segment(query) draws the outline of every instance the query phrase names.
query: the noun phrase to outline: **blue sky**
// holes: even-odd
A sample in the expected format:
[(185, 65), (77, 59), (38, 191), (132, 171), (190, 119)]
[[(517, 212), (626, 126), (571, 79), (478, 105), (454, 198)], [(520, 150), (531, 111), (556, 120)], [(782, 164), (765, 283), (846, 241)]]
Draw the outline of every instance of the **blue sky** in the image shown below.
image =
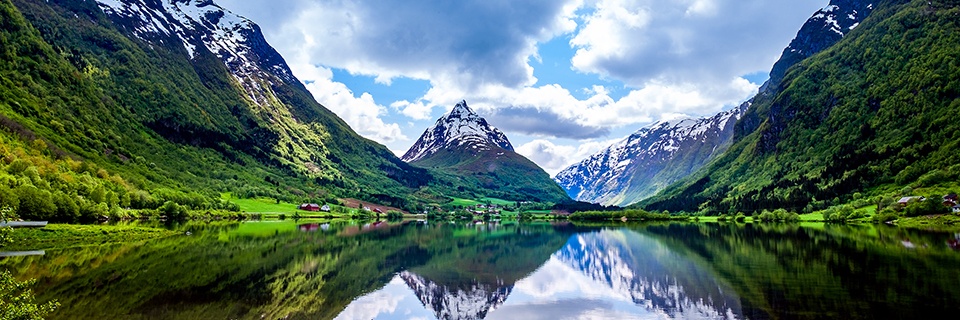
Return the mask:
[(294, 73), (323, 105), (335, 112), (361, 135), (384, 144), (398, 154), (403, 154), (430, 125), (462, 99), (506, 134), (517, 150), (553, 174), (654, 121), (681, 116), (707, 116), (733, 107), (752, 96), (766, 78), (768, 71), (806, 19), (829, 1), (825, 0), (658, 0), (531, 0), (527, 1), (339, 0), (217, 0), (220, 5), (259, 24), (269, 42), (284, 56)]

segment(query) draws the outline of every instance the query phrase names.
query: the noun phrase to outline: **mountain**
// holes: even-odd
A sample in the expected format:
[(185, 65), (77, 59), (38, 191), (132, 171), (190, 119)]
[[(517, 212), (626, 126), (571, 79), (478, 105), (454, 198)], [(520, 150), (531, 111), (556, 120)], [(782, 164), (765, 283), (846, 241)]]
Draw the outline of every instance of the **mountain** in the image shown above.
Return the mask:
[(439, 119), (435, 125), (425, 131), (415, 144), (400, 158), (405, 162), (415, 162), (434, 155), (441, 150), (453, 147), (474, 149), (478, 151), (497, 148), (511, 151), (515, 150), (503, 133), (498, 129), (489, 125), (486, 121), (467, 106), (466, 101), (460, 101), (450, 112)]
[(466, 288), (453, 288), (438, 284), (428, 279), (407, 271), (403, 271), (398, 274), (420, 300), (427, 309), (432, 311), (438, 319), (449, 320), (457, 319), (470, 320), (484, 319), (488, 313), (496, 309), (503, 304), (512, 290), (513, 285), (476, 283)]
[[(894, 192), (902, 187), (921, 188), (956, 180), (960, 174), (960, 159), (955, 154), (960, 125), (952, 116), (960, 111), (960, 51), (957, 46), (960, 41), (960, 1), (878, 1), (866, 6), (873, 8), (869, 15), (834, 44), (788, 68), (776, 88), (758, 94), (735, 128), (733, 144), (724, 154), (700, 170), (638, 205), (651, 210), (702, 210), (709, 212), (754, 211), (771, 208), (811, 211), (854, 199), (857, 193), (880, 194)], [(842, 8), (864, 3), (861, 1), (831, 1), (832, 6)], [(816, 38), (818, 33), (804, 34), (804, 28), (798, 34), (797, 39)], [(824, 24), (813, 18), (807, 24)]]
[[(566, 245), (551, 257), (588, 277), (597, 283), (605, 285), (618, 296), (630, 299), (638, 306), (669, 319), (746, 319), (737, 291), (714, 275), (713, 271), (682, 255), (655, 238), (627, 229), (609, 230), (581, 233), (570, 237)], [(758, 318), (766, 318), (757, 313)]]
[(806, 21), (790, 44), (784, 49), (780, 59), (775, 63), (769, 75), (768, 81), (762, 86), (761, 91), (775, 90), (783, 79), (788, 69), (797, 63), (833, 45), (858, 26), (874, 10), (874, 3), (881, 2), (878, 0), (831, 0), (827, 6), (815, 12), (813, 16)]
[(732, 138), (734, 125), (750, 104), (746, 103), (739, 107), (710, 117), (698, 118), (687, 118), (659, 121), (644, 127), (622, 140), (558, 173), (554, 179), (574, 200), (620, 206), (631, 204), (653, 195), (670, 184), (688, 175), (701, 167), (715, 156), (726, 150)]
[(516, 152), (504, 134), (496, 128), (490, 125), (467, 105), (466, 101), (461, 101), (448, 113), (439, 118), (435, 124), (424, 132), (414, 145), (403, 155), (402, 159), (417, 167), (435, 169), (452, 175), (469, 188), (485, 189), (486, 195), (513, 200), (526, 200), (560, 202), (569, 200), (565, 192), (539, 166)]
[[(168, 199), (200, 210), (220, 203), (220, 193), (231, 192), (240, 197), (270, 197), (292, 201), (336, 196), (361, 198), (405, 207), (416, 201), (410, 194), (426, 185), (436, 184), (440, 190), (454, 183), (439, 180), (426, 170), (408, 165), (382, 145), (358, 136), (345, 122), (315, 100), (290, 70), (281, 56), (266, 41), (256, 24), (208, 1), (184, 0), (114, 0), (92, 1), (0, 0), (0, 56), (0, 112), (2, 125), (13, 135), (3, 141), (23, 140), (31, 149), (23, 154), (39, 154), (53, 161), (79, 161), (83, 167), (68, 163), (57, 166), (80, 176), (84, 171), (104, 181), (88, 187), (65, 187), (56, 179), (34, 184), (43, 191), (86, 205), (118, 206), (124, 198), (136, 196), (135, 208), (155, 208)], [(91, 191), (101, 187), (121, 200), (88, 203)], [(16, 157), (38, 168), (45, 168), (40, 158)], [(16, 170), (3, 172), (15, 180), (26, 171)], [(43, 174), (40, 179), (54, 178)]]

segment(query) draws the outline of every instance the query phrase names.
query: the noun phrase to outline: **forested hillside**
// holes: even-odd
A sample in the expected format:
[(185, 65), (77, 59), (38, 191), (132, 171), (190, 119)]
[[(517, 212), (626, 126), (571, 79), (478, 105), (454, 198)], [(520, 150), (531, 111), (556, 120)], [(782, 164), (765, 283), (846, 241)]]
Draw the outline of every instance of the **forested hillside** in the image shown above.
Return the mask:
[[(8, 156), (1, 167), (14, 176), (22, 170), (9, 167), (19, 159), (32, 160), (42, 176), (49, 173), (40, 163), (71, 163), (68, 169), (80, 173), (90, 171), (90, 176), (115, 177), (127, 182), (110, 186), (119, 199), (138, 191), (148, 194), (152, 201), (128, 204), (133, 208), (155, 208), (169, 199), (196, 209), (215, 207), (224, 191), (242, 197), (269, 197), (287, 200), (330, 200), (336, 197), (353, 197), (414, 209), (422, 198), (433, 198), (437, 194), (483, 194), (486, 190), (468, 186), (459, 190), (456, 180), (440, 180), (427, 170), (407, 165), (382, 145), (358, 136), (346, 123), (316, 101), (290, 71), (282, 57), (267, 43), (257, 25), (207, 1), (129, 0), (101, 2), (86, 0), (0, 0), (0, 124), (5, 132), (4, 148), (32, 156)], [(63, 188), (52, 184), (48, 191), (75, 200), (90, 199), (89, 190)], [(12, 190), (35, 182), (7, 180), (6, 187)], [(180, 201), (190, 197), (201, 199), (197, 201)], [(96, 170), (74, 170), (79, 166)]]
[(879, 192), (877, 188), (922, 187), (956, 179), (960, 171), (960, 157), (956, 157), (960, 128), (956, 117), (960, 107), (960, 1), (883, 1), (874, 5), (872, 14), (836, 44), (788, 69), (777, 91), (762, 93), (755, 98), (752, 106), (738, 123), (733, 146), (722, 156), (701, 170), (639, 205), (651, 210), (726, 212), (781, 208), (800, 210), (821, 208), (847, 200), (856, 192)]

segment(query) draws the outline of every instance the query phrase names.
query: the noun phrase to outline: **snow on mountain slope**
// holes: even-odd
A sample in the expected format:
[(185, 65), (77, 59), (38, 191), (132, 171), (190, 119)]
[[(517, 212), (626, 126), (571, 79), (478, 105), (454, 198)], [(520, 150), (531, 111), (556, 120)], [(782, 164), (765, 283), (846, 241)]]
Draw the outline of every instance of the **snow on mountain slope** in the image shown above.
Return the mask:
[(469, 288), (452, 288), (438, 284), (430, 280), (408, 271), (402, 271), (400, 276), (422, 302), (425, 307), (433, 312), (437, 318), (446, 320), (451, 319), (477, 320), (485, 318), (487, 314), (502, 305), (512, 290), (512, 286), (500, 286), (480, 284), (474, 284)]
[(759, 91), (764, 92), (779, 85), (789, 68), (798, 62), (831, 46), (857, 27), (873, 10), (876, 0), (831, 0), (827, 6), (814, 13), (812, 17), (808, 19), (799, 31), (797, 35), (784, 50), (780, 58), (773, 67), (770, 73), (770, 78)]
[(665, 319), (743, 319), (743, 310), (735, 291), (727, 287), (715, 278), (712, 273), (666, 247), (655, 239), (627, 230), (603, 230), (597, 232), (576, 234), (570, 238), (567, 244), (552, 257), (578, 271), (597, 282), (607, 286), (620, 296), (628, 297), (636, 304)]
[[(599, 203), (606, 205), (625, 205), (641, 200), (703, 165), (724, 144), (729, 142), (734, 125), (749, 105), (745, 104), (737, 108), (706, 118), (684, 118), (656, 122), (644, 127), (617, 143), (561, 171), (554, 179), (576, 200)], [(660, 174), (663, 169), (683, 169), (679, 176)]]
[(500, 148), (511, 151), (515, 151), (507, 138), (500, 130), (488, 124), (485, 119), (481, 117), (468, 107), (466, 101), (461, 101), (453, 109), (438, 120), (435, 125), (427, 129), (414, 145), (400, 158), (404, 161), (412, 162), (426, 158), (444, 149), (457, 147), (477, 149), (477, 151), (488, 150), (492, 148)]
[(104, 12), (120, 19), (137, 38), (152, 43), (166, 44), (171, 41), (179, 41), (190, 59), (195, 58), (199, 47), (216, 55), (244, 88), (255, 103), (262, 106), (270, 103), (271, 95), (262, 88), (261, 80), (270, 85), (277, 85), (276, 80), (291, 83), (298, 82), (281, 56), (273, 48), (268, 45), (259, 28), (256, 24), (217, 5), (210, 0), (98, 0), (99, 5)]

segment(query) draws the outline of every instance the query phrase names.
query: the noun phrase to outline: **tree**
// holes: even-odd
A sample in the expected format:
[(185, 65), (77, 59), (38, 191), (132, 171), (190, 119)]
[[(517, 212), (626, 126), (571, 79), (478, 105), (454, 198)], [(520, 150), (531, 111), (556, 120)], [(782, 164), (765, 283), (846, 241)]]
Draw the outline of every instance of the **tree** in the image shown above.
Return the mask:
[(0, 274), (0, 319), (19, 320), (42, 320), (43, 317), (55, 310), (60, 304), (55, 301), (51, 301), (44, 304), (37, 304), (33, 293), (30, 288), (37, 280), (30, 280), (22, 282), (16, 280), (9, 271), (2, 271)]
[[(14, 242), (12, 235), (13, 231), (13, 228), (8, 226), (9, 227), (0, 227), (0, 247), (3, 247)], [(5, 222), (13, 218), (12, 211), (13, 213), (13, 209), (9, 207), (2, 207), (0, 210), (0, 222)]]
[(175, 202), (171, 201), (166, 201), (158, 210), (170, 220), (180, 220), (186, 218), (187, 214), (187, 210), (185, 207), (181, 206)]
[(56, 212), (57, 208), (52, 199), (52, 194), (46, 190), (42, 190), (30, 185), (24, 185), (17, 188), (16, 190), (19, 195), (20, 205), (18, 209), (18, 213), (22, 218), (30, 220), (41, 220), (51, 218)]

